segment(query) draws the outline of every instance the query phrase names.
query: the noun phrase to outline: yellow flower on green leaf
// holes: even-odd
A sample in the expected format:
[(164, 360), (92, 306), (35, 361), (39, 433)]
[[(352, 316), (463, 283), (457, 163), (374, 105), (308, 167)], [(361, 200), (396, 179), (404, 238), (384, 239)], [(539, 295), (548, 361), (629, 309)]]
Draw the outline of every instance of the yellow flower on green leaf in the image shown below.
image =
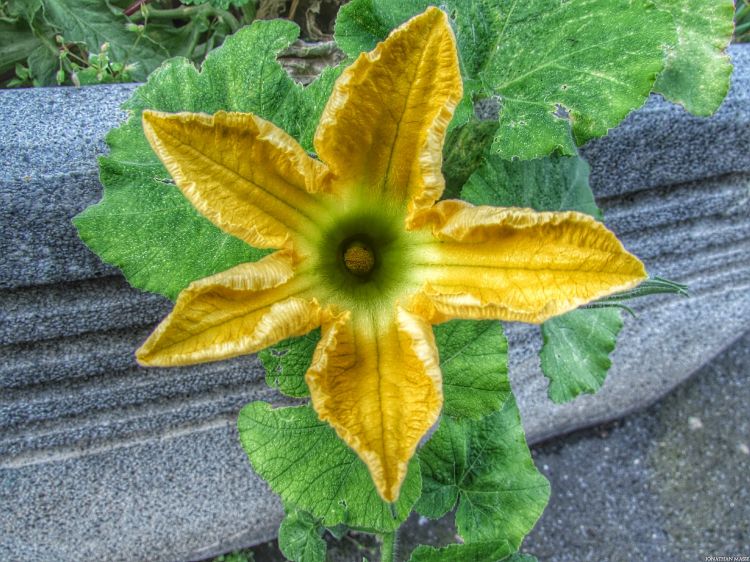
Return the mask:
[(396, 500), (409, 463), (421, 438), (438, 419), (442, 405), (441, 371), (431, 324), (455, 318), (539, 322), (616, 291), (630, 289), (646, 278), (642, 264), (625, 250), (612, 233), (590, 216), (574, 212), (549, 213), (517, 208), (475, 207), (459, 200), (438, 201), (443, 191), (442, 148), (446, 130), (463, 92), (455, 41), (446, 15), (434, 7), (401, 26), (371, 52), (363, 54), (338, 78), (315, 135), (316, 160), (280, 128), (252, 114), (228, 113), (205, 114), (143, 112), (144, 133), (187, 199), (216, 226), (255, 247), (278, 249), (264, 258), (194, 282), (180, 294), (173, 310), (136, 353), (141, 365), (174, 366), (225, 359), (258, 351), (281, 340), (320, 328), (322, 334), (306, 377), (314, 409), (364, 461), (382, 498)]

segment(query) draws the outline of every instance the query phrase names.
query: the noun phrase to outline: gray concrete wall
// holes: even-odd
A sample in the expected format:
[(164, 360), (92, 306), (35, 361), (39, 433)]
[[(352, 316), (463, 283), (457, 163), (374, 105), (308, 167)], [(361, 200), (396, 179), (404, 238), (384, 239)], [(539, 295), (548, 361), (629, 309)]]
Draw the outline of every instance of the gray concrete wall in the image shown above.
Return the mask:
[[(105, 152), (104, 133), (125, 117), (118, 107), (134, 91), (132, 84), (98, 87), (0, 91), (0, 358), (0, 560), (191, 560), (273, 536), (282, 512), (278, 501), (252, 472), (237, 441), (234, 425), (238, 410), (252, 399), (281, 400), (264, 385), (256, 357), (181, 369), (138, 369), (132, 352), (171, 306), (165, 299), (131, 289), (113, 268), (103, 265), (78, 239), (69, 219), (101, 196), (95, 156)], [(701, 120), (655, 98), (606, 138), (589, 144), (584, 151), (592, 166), (594, 187), (609, 223), (630, 250), (645, 260), (650, 272), (690, 284), (692, 298), (654, 297), (638, 304), (639, 318), (627, 319), (606, 385), (599, 394), (556, 407), (546, 399), (546, 382), (538, 368), (539, 331), (530, 326), (510, 325), (512, 379), (531, 442), (617, 416), (650, 403), (694, 372), (747, 329), (750, 306), (750, 47), (731, 48), (736, 69), (731, 94), (716, 117)]]

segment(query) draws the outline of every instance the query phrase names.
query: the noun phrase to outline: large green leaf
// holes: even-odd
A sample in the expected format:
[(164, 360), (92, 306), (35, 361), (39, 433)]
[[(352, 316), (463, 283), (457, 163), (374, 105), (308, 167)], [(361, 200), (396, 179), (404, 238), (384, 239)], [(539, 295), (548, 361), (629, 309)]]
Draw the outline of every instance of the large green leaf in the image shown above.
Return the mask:
[(252, 112), (273, 122), (309, 144), (322, 107), (321, 98), (327, 97), (332, 81), (328, 72), (322, 84), (304, 89), (291, 79), (276, 61), (276, 56), (297, 38), (299, 30), (293, 23), (278, 20), (269, 22), (257, 22), (231, 37), (207, 58), (200, 73), (187, 59), (172, 59), (152, 74), (146, 84), (138, 88), (124, 107), (132, 112), (129, 119), (106, 137), (112, 152), (100, 161), (101, 180), (105, 188), (102, 201), (84, 211), (74, 221), (81, 237), (104, 261), (120, 267), (132, 285), (173, 298), (192, 281), (227, 269), (241, 262), (253, 261), (266, 254), (223, 232), (197, 213), (174, 185), (168, 173), (151, 149), (142, 131), (141, 114), (145, 108), (170, 112), (187, 111), (213, 113), (219, 110)]
[(389, 505), (379, 497), (366, 466), (325, 421), (320, 421), (310, 406), (291, 407), (274, 409), (265, 402), (253, 402), (241, 410), (238, 422), (241, 442), (256, 472), (264, 478), (275, 492), (279, 494), (286, 505), (307, 511), (328, 528), (343, 523), (349, 527), (374, 532), (388, 532), (397, 528), (408, 516), (421, 491), (421, 481), (417, 458), (412, 459), (397, 502)]
[(548, 395), (556, 403), (567, 402), (582, 393), (595, 393), (603, 384), (611, 364), (609, 355), (615, 348), (617, 336), (623, 325), (620, 310), (615, 308), (575, 310), (547, 321), (542, 326), (543, 344), (540, 354), (542, 370), (550, 380)]
[(441, 6), (454, 18), (465, 89), (483, 97), (499, 96), (501, 103), (498, 129), (494, 144), (495, 151), (506, 158), (518, 157), (528, 159), (544, 156), (558, 150), (566, 154), (575, 154), (577, 145), (604, 134), (646, 100), (657, 76), (664, 66), (665, 47), (676, 44), (675, 23), (669, 13), (657, 10), (650, 0), (528, 0), (447, 0), (443, 2), (416, 2), (355, 0), (342, 9), (336, 27), (336, 41), (350, 57), (361, 51), (370, 49), (394, 27), (420, 11), (429, 3)]
[(293, 562), (325, 562), (327, 546), (322, 537), (324, 529), (316, 519), (307, 512), (296, 510), (286, 515), (279, 528), (278, 537), (278, 545), (284, 556)]
[(674, 23), (668, 14), (657, 10), (649, 0), (538, 0), (527, 2), (507, 0), (501, 2), (506, 31), (499, 40), (483, 75), (483, 81), (492, 92), (501, 95), (500, 125), (493, 147), (503, 157), (529, 159), (546, 155), (556, 150), (571, 155), (576, 153), (576, 145), (604, 135), (630, 112), (645, 103), (657, 75), (664, 67), (664, 47), (675, 43)]
[(596, 204), (589, 183), (590, 166), (580, 157), (552, 157), (527, 161), (508, 161), (494, 154), (489, 154), (482, 165), (472, 174), (464, 186), (461, 193), (462, 198), (476, 205), (488, 205), (506, 207), (524, 207), (542, 211), (554, 211), (577, 210), (601, 219), (601, 213)]
[(655, 90), (663, 94), (667, 99), (682, 104), (689, 111), (700, 116), (708, 116), (717, 110), (728, 92), (732, 67), (726, 51), (732, 38), (733, 30), (734, 0), (655, 0), (658, 7), (669, 12), (674, 18), (677, 30), (677, 46), (669, 52), (666, 67), (656, 81)]
[(511, 395), (506, 401), (503, 409), (479, 421), (459, 420), (444, 417), (438, 430), (419, 453), (423, 482), (423, 494), (416, 506), (418, 512), (433, 519), (444, 515), (458, 502), (455, 518), (458, 532), (466, 543), (497, 543), (507, 540), (512, 552), (517, 550), (523, 538), (533, 527), (547, 504), (550, 492), (549, 482), (536, 469), (528, 449), (515, 400)]
[(507, 364), (507, 341), (504, 336), (501, 324), (496, 321), (477, 321), (456, 320), (433, 327), (439, 351), (441, 368), (443, 376), (444, 404), (443, 413), (456, 418), (479, 419), (500, 409), (510, 393)]

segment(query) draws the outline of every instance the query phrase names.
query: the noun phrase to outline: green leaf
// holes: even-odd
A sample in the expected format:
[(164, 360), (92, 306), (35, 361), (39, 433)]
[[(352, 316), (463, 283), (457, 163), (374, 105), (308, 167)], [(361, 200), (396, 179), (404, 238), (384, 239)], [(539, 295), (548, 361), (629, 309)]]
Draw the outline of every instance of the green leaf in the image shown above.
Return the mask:
[[(493, 321), (471, 321), (456, 320), (433, 327), (440, 356), (440, 364), (443, 375), (444, 403), (444, 413), (451, 416), (478, 419), (497, 410), (502, 406), (510, 391), (507, 373), (507, 343), (500, 323)], [(321, 333), (317, 330), (304, 336), (288, 339), (260, 352), (259, 356), (266, 371), (266, 381), (268, 385), (292, 397), (303, 397), (309, 394), (304, 378)]]
[(314, 517), (305, 511), (296, 510), (291, 513), (287, 514), (280, 526), (278, 536), (278, 545), (283, 555), (293, 562), (325, 562), (326, 556), (326, 544), (322, 537), (324, 529)]
[(246, 406), (240, 413), (238, 424), (241, 442), (256, 472), (267, 481), (272, 489), (280, 495), (285, 505), (308, 511), (326, 527), (333, 527), (342, 523), (350, 527), (371, 532), (390, 532), (397, 528), (408, 516), (421, 491), (421, 481), (417, 458), (412, 459), (397, 502), (390, 504), (383, 501), (378, 494), (366, 466), (325, 421), (320, 421), (310, 406), (291, 407), (272, 409), (268, 403), (255, 402)]
[(60, 67), (60, 62), (58, 57), (48, 49), (46, 45), (41, 45), (32, 51), (28, 58), (29, 68), (33, 82), (35, 86), (48, 86), (57, 85), (56, 76), (56, 72)]
[(138, 88), (123, 108), (132, 111), (129, 120), (106, 136), (111, 152), (100, 160), (101, 180), (105, 188), (103, 200), (73, 219), (82, 239), (106, 262), (120, 267), (132, 285), (173, 298), (192, 281), (227, 269), (239, 263), (256, 260), (267, 253), (253, 248), (236, 238), (223, 232), (196, 212), (173, 183), (168, 173), (151, 149), (142, 131), (141, 113), (146, 108), (168, 112), (187, 111), (213, 113), (219, 110), (252, 112), (273, 122), (298, 138), (303, 134), (311, 138), (310, 130), (317, 122), (327, 84), (319, 85), (308, 94), (290, 78), (276, 61), (276, 56), (297, 38), (299, 30), (293, 23), (281, 20), (257, 22), (227, 39), (223, 46), (208, 56), (200, 73), (185, 59), (172, 59), (152, 74), (146, 84)]
[(42, 0), (8, 0), (7, 5), (8, 14), (14, 17), (21, 17), (30, 23), (33, 21), (35, 15), (42, 6)]
[(507, 161), (495, 154), (489, 154), (482, 165), (473, 173), (464, 186), (461, 194), (462, 198), (476, 205), (487, 205), (507, 207), (521, 207), (532, 208), (539, 211), (554, 211), (577, 210), (601, 219), (602, 215), (596, 204), (589, 183), (589, 166), (582, 158), (553, 156), (529, 161)]
[[(351, 61), (361, 52), (371, 50), (395, 28), (432, 5), (440, 6), (451, 16), (456, 37), (464, 86), (464, 97), (456, 110), (451, 127), (465, 123), (473, 117), (473, 96), (481, 91), (481, 73), (487, 61), (487, 53), (494, 48), (502, 27), (496, 2), (492, 0), (448, 0), (444, 2), (432, 2), (425, 0), (406, 2), (399, 0), (354, 0), (341, 8), (336, 21), (335, 40)], [(452, 191), (449, 178), (448, 192)]]
[(463, 544), (454, 544), (439, 548), (421, 545), (414, 550), (408, 562), (497, 562), (508, 560), (508, 556), (513, 550), (506, 540), (496, 541), (471, 543)]
[(144, 80), (169, 54), (165, 49), (153, 43), (142, 41), (136, 44), (137, 36), (124, 28), (128, 20), (122, 15), (116, 15), (103, 0), (43, 0), (44, 8), (44, 18), (62, 34), (66, 41), (83, 42), (91, 53), (98, 53), (103, 43), (109, 43), (112, 59), (121, 62), (137, 62), (138, 65), (131, 75), (137, 80)]
[(664, 66), (664, 47), (675, 43), (674, 23), (669, 15), (656, 9), (649, 0), (538, 0), (526, 2), (506, 0), (501, 3), (505, 32), (490, 55), (483, 80), (491, 92), (501, 96), (500, 124), (494, 145), (494, 150), (504, 158), (532, 159), (558, 151), (570, 155), (576, 154), (576, 146), (596, 137), (603, 136), (630, 112), (645, 103), (657, 76)]
[(645, 102), (657, 76), (664, 66), (664, 48), (676, 44), (674, 21), (668, 13), (656, 9), (650, 0), (529, 0), (447, 0), (443, 2), (416, 2), (355, 0), (342, 8), (336, 26), (336, 41), (349, 57), (370, 49), (392, 29), (423, 9), (428, 3), (443, 7), (453, 18), (466, 92), (485, 97), (499, 96), (501, 100), (499, 126), (494, 143), (494, 150), (504, 158), (534, 159), (557, 151), (571, 155), (576, 154), (576, 145), (605, 134), (631, 111)]
[(533, 527), (547, 504), (550, 492), (549, 482), (536, 469), (528, 449), (515, 400), (511, 395), (506, 401), (503, 409), (479, 421), (459, 420), (443, 417), (439, 429), (419, 453), (423, 482), (423, 494), (415, 509), (426, 517), (437, 518), (445, 514), (458, 502), (455, 519), (458, 532), (466, 543), (494, 543), (506, 541), (511, 545), (511, 552), (517, 550), (523, 538)]
[(504, 336), (501, 323), (494, 321), (477, 321), (455, 320), (433, 327), (440, 358), (440, 364), (443, 376), (444, 402), (444, 414), (457, 418), (479, 419), (500, 409), (510, 393), (507, 364), (507, 341)]
[(336, 21), (335, 38), (338, 45), (350, 59), (354, 59), (360, 52), (372, 50), (377, 43), (385, 39), (391, 31), (412, 17), (422, 12), (430, 5), (438, 6), (445, 10), (452, 19), (459, 53), (462, 74), (466, 80), (477, 79), (486, 64), (488, 53), (495, 48), (503, 27), (503, 22), (500, 17), (502, 9), (495, 0), (448, 0), (441, 2), (418, 0), (407, 2), (400, 0), (353, 0), (341, 8)]
[(550, 380), (548, 395), (555, 403), (564, 403), (583, 393), (595, 393), (603, 384), (611, 364), (609, 355), (615, 348), (617, 336), (623, 325), (620, 310), (613, 308), (579, 309), (551, 319), (542, 324), (543, 345), (540, 354), (542, 370)]
[[(528, 161), (507, 161), (491, 153), (484, 163), (469, 179), (462, 191), (462, 197), (474, 204), (513, 207), (529, 207), (541, 211), (555, 211), (574, 210), (587, 213), (601, 219), (601, 213), (596, 205), (588, 180), (589, 167), (583, 159), (557, 156)], [(617, 335), (622, 327), (621, 312), (614, 308), (577, 309), (541, 324), (544, 344), (540, 353), (542, 371), (550, 380), (548, 394), (555, 403), (571, 400), (582, 392), (593, 393), (600, 388), (611, 365), (609, 354), (614, 350)]]
[(286, 395), (294, 397), (304, 397), (309, 395), (309, 391), (305, 382), (304, 376), (310, 365), (315, 348), (320, 338), (320, 331), (319, 329), (302, 336), (288, 339), (265, 349), (259, 352), (258, 355), (266, 371), (266, 383), (271, 387), (279, 390)]
[(356, 58), (359, 53), (372, 50), (378, 42), (383, 41), (391, 31), (415, 15), (423, 11), (431, 2), (424, 0), (418, 0), (410, 2), (404, 2), (392, 0), (354, 0), (341, 7), (336, 19), (334, 36), (337, 44), (350, 60)]
[(0, 21), (0, 74), (4, 73), (14, 68), (15, 64), (26, 59), (29, 55), (40, 43), (26, 24), (20, 21), (15, 23), (11, 23)]
[(459, 198), (462, 188), (466, 182), (484, 162), (486, 152), (493, 139), (498, 126), (497, 121), (480, 121), (476, 119), (472, 119), (464, 124), (449, 130), (443, 150), (443, 163), (442, 170), (446, 184), (442, 199)]
[(675, 20), (678, 41), (676, 47), (669, 51), (666, 67), (657, 79), (654, 90), (661, 93), (669, 100), (681, 104), (690, 112), (702, 116), (709, 116), (718, 109), (729, 89), (732, 66), (726, 51), (732, 39), (733, 30), (734, 0), (655, 0), (657, 6), (671, 14)]

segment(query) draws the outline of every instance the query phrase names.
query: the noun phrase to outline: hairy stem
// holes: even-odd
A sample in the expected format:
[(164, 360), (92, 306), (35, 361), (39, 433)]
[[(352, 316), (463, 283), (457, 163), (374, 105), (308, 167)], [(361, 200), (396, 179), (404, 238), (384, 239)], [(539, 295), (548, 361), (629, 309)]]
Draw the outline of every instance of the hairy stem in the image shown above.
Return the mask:
[(398, 539), (397, 535), (398, 531), (397, 530), (391, 533), (386, 533), (382, 535), (381, 556), (381, 562), (396, 562), (397, 539)]

